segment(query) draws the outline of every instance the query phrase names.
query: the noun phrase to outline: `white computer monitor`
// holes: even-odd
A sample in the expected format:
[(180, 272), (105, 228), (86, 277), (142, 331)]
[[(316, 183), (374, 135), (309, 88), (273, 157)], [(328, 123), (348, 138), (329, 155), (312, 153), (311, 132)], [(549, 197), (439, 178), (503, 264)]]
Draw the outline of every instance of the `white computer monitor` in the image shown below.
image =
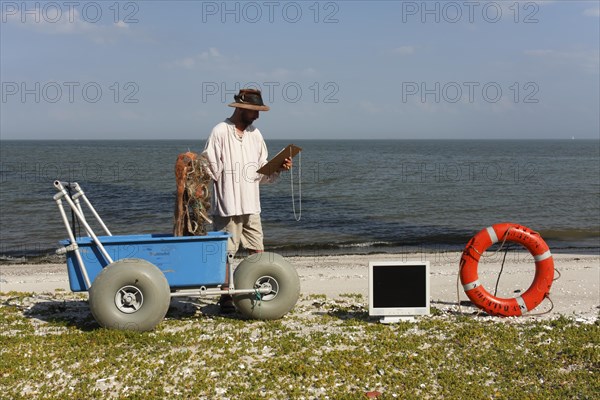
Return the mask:
[(430, 315), (430, 293), (429, 262), (370, 261), (369, 266), (369, 315), (375, 317), (381, 317), (381, 323), (392, 323), (404, 320), (414, 320), (414, 316)]

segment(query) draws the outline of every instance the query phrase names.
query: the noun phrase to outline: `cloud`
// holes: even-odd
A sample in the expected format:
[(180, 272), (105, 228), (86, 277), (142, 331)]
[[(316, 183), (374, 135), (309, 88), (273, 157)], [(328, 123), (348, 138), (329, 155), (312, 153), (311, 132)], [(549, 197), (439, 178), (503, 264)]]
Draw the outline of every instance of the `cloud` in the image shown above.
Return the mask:
[(128, 24), (121, 20), (117, 21), (119, 22), (114, 23), (114, 26), (118, 28), (127, 29), (129, 28), (129, 24)]
[(600, 52), (596, 50), (561, 51), (552, 49), (533, 49), (524, 51), (525, 55), (542, 59), (552, 64), (563, 66), (575, 66), (589, 73), (598, 74), (600, 67)]
[(402, 55), (402, 56), (414, 54), (415, 50), (415, 47), (413, 46), (402, 46), (392, 49), (392, 52), (393, 54)]
[(216, 48), (212, 47), (205, 51), (204, 51), (195, 55), (182, 57), (166, 64), (168, 67), (175, 68), (181, 68), (191, 70), (199, 68), (211, 69), (220, 67), (225, 65), (230, 61)]
[(225, 58), (217, 48), (211, 47), (206, 51), (190, 56), (180, 58), (167, 64), (170, 67), (180, 68), (187, 69), (194, 69), (198, 68), (215, 66), (224, 62)]
[(589, 8), (584, 10), (583, 14), (584, 16), (595, 17), (600, 17), (600, 7), (597, 7), (593, 8)]
[(270, 82), (292, 81), (302, 79), (313, 79), (320, 75), (319, 71), (311, 66), (298, 69), (292, 69), (281, 66), (272, 67), (267, 70), (249, 62), (239, 63), (239, 57), (232, 57), (223, 53), (218, 49), (214, 47), (210, 47), (209, 49), (197, 54), (182, 57), (164, 64), (168, 68), (175, 68), (190, 70), (218, 71), (221, 77), (224, 71), (228, 72), (237, 77), (246, 77), (246, 79)]
[(358, 107), (362, 110), (368, 114), (373, 115), (377, 115), (382, 113), (382, 107), (377, 105), (373, 102), (368, 100), (363, 100), (358, 103)]
[(301, 74), (306, 77), (313, 77), (318, 76), (318, 71), (315, 69), (311, 67), (308, 67), (301, 71)]
[(280, 79), (278, 80), (285, 79), (290, 79), (290, 76), (294, 74), (294, 72), (286, 68), (279, 67), (274, 69), (269, 73), (267, 74), (262, 74), (274, 79)]
[[(2, 17), (2, 23), (6, 26), (16, 26), (21, 29), (29, 30), (44, 35), (69, 35), (85, 37), (94, 42), (100, 44), (116, 42), (119, 36), (129, 30), (129, 25), (122, 20), (108, 25), (101, 23), (90, 18), (83, 18), (79, 10), (73, 6), (62, 10), (59, 6), (45, 7), (41, 7), (35, 2), (36, 6), (32, 8), (26, 8), (25, 6), (13, 8), (3, 7)], [(97, 15), (102, 15), (100, 10)]]
[(536, 49), (534, 50), (526, 50), (524, 53), (529, 56), (538, 57), (551, 56), (556, 54), (556, 51), (547, 49)]
[(128, 110), (119, 110), (118, 114), (121, 119), (131, 121), (137, 121), (142, 119), (142, 116), (138, 113), (134, 111)]
[(250, 68), (257, 70), (254, 74), (255, 77), (260, 80), (271, 81), (288, 81), (292, 80), (314, 78), (319, 76), (319, 72), (315, 68), (311, 67), (307, 67), (303, 69), (292, 69), (281, 67), (277, 67), (270, 70), (260, 70), (255, 66)]
[(62, 123), (66, 122), (71, 123), (87, 121), (93, 117), (93, 113), (92, 113), (87, 109), (79, 107), (70, 107), (54, 106), (48, 108), (47, 114), (49, 119)]

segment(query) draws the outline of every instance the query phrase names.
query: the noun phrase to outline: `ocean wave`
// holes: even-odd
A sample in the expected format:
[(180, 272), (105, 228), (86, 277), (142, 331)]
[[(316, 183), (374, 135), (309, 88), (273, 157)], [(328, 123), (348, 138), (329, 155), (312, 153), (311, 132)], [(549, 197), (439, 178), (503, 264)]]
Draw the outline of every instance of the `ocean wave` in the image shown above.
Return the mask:
[(354, 243), (342, 244), (338, 245), (340, 249), (341, 248), (358, 248), (379, 247), (383, 247), (392, 246), (393, 244), (394, 243), (383, 241), (371, 241), (369, 242)]
[[(377, 241), (373, 242), (339, 243), (314, 243), (287, 245), (266, 245), (266, 250), (278, 253), (286, 257), (298, 256), (302, 257), (327, 256), (361, 254), (396, 253), (401, 254), (459, 252), (463, 250), (466, 242), (459, 244), (423, 242), (419, 243), (395, 242), (386, 242)], [(67, 262), (64, 255), (56, 255), (54, 250), (49, 251), (45, 254), (24, 254), (17, 256), (4, 254), (0, 256), (0, 265), (7, 264), (59, 264)], [(584, 242), (577, 245), (570, 242), (547, 240), (548, 245), (554, 253), (600, 254), (600, 244), (596, 243), (589, 244)], [(235, 257), (242, 258), (248, 256), (248, 252), (241, 249)], [(509, 251), (519, 251), (524, 250), (519, 248), (513, 248)]]

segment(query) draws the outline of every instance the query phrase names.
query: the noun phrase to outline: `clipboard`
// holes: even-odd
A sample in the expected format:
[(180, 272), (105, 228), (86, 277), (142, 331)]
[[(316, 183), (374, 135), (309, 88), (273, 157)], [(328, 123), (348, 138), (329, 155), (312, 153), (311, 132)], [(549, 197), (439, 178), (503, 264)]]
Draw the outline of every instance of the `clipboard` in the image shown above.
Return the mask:
[(293, 158), (303, 149), (293, 144), (290, 144), (278, 153), (269, 161), (263, 166), (257, 170), (257, 172), (268, 176), (279, 170), (281, 166), (284, 162), (286, 158)]

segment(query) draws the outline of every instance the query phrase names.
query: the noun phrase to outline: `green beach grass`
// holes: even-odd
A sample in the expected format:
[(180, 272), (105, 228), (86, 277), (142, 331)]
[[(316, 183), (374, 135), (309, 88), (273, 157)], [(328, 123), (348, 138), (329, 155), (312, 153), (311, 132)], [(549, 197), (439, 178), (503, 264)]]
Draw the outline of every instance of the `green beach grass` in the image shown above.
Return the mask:
[(542, 320), (527, 318), (504, 319), (458, 314), (453, 311), (432, 309), (432, 316), (392, 325), (384, 325), (368, 318), (366, 300), (359, 295), (348, 294), (334, 300), (318, 295), (303, 297), (295, 309), (279, 321), (246, 320), (238, 316), (220, 316), (213, 299), (173, 299), (167, 318), (153, 332), (137, 333), (102, 329), (96, 324), (87, 307), (87, 295), (56, 291), (52, 294), (0, 293), (0, 399), (96, 399), (113, 398), (148, 399), (180, 398), (201, 399), (366, 399), (366, 392), (379, 391), (381, 399), (464, 399), (525, 399), (594, 399), (600, 392), (600, 324), (577, 321), (564, 317)]

